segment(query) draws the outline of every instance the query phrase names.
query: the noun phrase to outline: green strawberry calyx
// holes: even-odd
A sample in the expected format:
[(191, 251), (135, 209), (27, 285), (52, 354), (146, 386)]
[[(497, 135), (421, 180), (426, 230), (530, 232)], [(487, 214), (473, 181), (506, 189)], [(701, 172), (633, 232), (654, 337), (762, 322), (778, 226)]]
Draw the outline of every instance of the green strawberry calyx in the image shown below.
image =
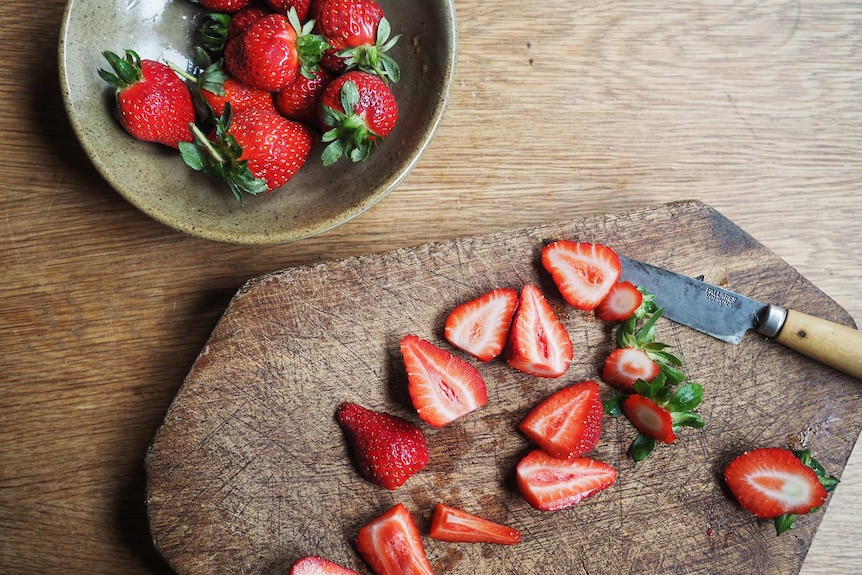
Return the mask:
[(327, 41), (322, 35), (313, 33), (315, 20), (311, 19), (302, 24), (294, 7), (290, 7), (287, 17), (297, 36), (297, 51), (300, 64), (300, 73), (308, 79), (314, 79), (315, 75), (319, 70), (319, 65), (325, 51), (331, 47)]
[[(815, 459), (811, 455), (810, 450), (794, 450), (793, 453), (803, 464), (813, 470), (826, 491), (830, 492), (834, 490), (841, 481), (835, 477), (827, 475), (825, 468)], [(780, 535), (794, 526), (796, 514), (787, 513), (779, 516), (774, 519), (774, 523), (776, 535)], [(819, 506), (810, 510), (809, 513), (813, 513), (819, 510)]]
[(368, 158), (372, 149), (383, 138), (378, 134), (370, 129), (363, 118), (355, 112), (355, 107), (359, 102), (359, 91), (355, 83), (347, 80), (341, 88), (340, 99), (343, 112), (326, 105), (322, 105), (324, 125), (333, 126), (323, 134), (322, 141), (328, 144), (321, 155), (324, 166), (332, 165), (342, 157), (348, 157), (354, 162), (359, 162)]
[(347, 70), (356, 69), (377, 75), (388, 83), (397, 83), (400, 79), (400, 68), (395, 60), (386, 53), (398, 42), (400, 34), (390, 38), (391, 27), (387, 19), (383, 17), (378, 24), (375, 43), (346, 49), (337, 53), (338, 58), (343, 59)]
[(98, 70), (100, 77), (111, 85), (119, 92), (141, 81), (142, 77), (141, 58), (135, 51), (128, 49), (125, 52), (125, 58), (122, 58), (113, 52), (109, 51), (105, 51), (101, 54), (108, 60), (113, 72), (111, 72), (101, 69)]

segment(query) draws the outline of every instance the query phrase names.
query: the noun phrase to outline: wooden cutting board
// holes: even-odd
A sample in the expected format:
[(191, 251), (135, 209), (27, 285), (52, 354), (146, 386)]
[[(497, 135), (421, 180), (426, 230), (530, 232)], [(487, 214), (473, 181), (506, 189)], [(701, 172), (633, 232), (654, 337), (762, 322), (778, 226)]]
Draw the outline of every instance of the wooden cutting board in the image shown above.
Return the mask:
[[(253, 279), (238, 291), (188, 374), (150, 448), (147, 459), (149, 519), (155, 545), (178, 574), (286, 574), (294, 559), (316, 553), (363, 573), (371, 573), (351, 545), (359, 527), (400, 501), (414, 513), (436, 573), (480, 575), (566, 573), (797, 574), (823, 513), (801, 517), (795, 530), (777, 538), (770, 522), (756, 520), (737, 506), (720, 480), (724, 466), (736, 455), (755, 446), (808, 446), (831, 474), (840, 475), (862, 426), (862, 384), (751, 333), (736, 347), (661, 319), (658, 335), (682, 358), (690, 380), (704, 384), (706, 398), (699, 410), (708, 424), (704, 430), (684, 430), (675, 445), (659, 447), (648, 460), (635, 464), (625, 453), (636, 432), (623, 418), (605, 418), (602, 442), (590, 456), (614, 465), (620, 474), (616, 485), (568, 510), (552, 513), (536, 512), (522, 500), (513, 482), (515, 464), (529, 447), (515, 426), (531, 407), (554, 390), (581, 379), (597, 379), (603, 357), (612, 349), (612, 329), (590, 315), (566, 306), (538, 262), (543, 240), (565, 238), (605, 243), (622, 254), (696, 276), (745, 294), (852, 326), (847, 313), (793, 269), (708, 205), (688, 202), (465, 239), (281, 271)], [(398, 343), (409, 332), (441, 343), (444, 317), (457, 304), (498, 286), (520, 287), (526, 283), (540, 284), (572, 337), (576, 355), (568, 373), (558, 380), (534, 378), (515, 371), (500, 360), (477, 365), (489, 386), (487, 407), (438, 431), (422, 424), (411, 409)], [(431, 464), (394, 493), (369, 485), (354, 472), (334, 412), (347, 399), (421, 423), (431, 450)], [(426, 537), (431, 512), (436, 502), (445, 502), (522, 530), (524, 543), (513, 547), (440, 543)], [(603, 384), (603, 398), (614, 394)]]

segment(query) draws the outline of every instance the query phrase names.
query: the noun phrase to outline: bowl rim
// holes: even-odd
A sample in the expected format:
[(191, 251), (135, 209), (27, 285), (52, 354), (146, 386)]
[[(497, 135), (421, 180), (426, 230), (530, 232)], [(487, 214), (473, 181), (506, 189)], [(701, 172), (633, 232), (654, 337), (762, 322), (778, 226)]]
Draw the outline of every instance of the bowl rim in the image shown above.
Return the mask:
[(76, 138), (101, 177), (125, 200), (151, 218), (171, 228), (187, 235), (221, 243), (244, 245), (271, 245), (291, 242), (312, 237), (324, 233), (351, 221), (371, 208), (391, 193), (410, 173), (424, 154), (441, 122), (449, 101), (455, 74), (458, 49), (458, 37), (454, 0), (436, 0), (442, 8), (441, 14), (445, 32), (445, 61), (441, 69), (443, 74), (440, 95), (422, 132), (416, 152), (371, 193), (334, 214), (311, 225), (287, 230), (269, 230), (261, 232), (242, 230), (211, 229), (171, 217), (170, 212), (159, 209), (158, 205), (143, 201), (139, 196), (127, 193), (113, 175), (109, 167), (98, 154), (87, 137), (83, 126), (74, 111), (67, 74), (67, 54), (69, 39), (69, 25), (74, 7), (79, 0), (67, 0), (63, 13), (57, 49), (60, 89), (65, 111)]

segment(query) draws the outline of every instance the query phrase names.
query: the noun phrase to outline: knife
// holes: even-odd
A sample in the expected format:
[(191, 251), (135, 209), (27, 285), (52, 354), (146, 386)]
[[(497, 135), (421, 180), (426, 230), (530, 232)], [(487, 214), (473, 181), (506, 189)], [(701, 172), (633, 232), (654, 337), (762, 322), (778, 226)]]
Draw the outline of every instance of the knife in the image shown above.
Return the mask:
[(655, 296), (654, 302), (660, 308), (664, 308), (664, 317), (732, 344), (739, 344), (747, 331), (751, 329), (810, 358), (862, 380), (862, 331), (775, 305), (763, 303), (706, 282), (635, 260), (620, 256), (622, 267), (621, 279), (628, 281)]

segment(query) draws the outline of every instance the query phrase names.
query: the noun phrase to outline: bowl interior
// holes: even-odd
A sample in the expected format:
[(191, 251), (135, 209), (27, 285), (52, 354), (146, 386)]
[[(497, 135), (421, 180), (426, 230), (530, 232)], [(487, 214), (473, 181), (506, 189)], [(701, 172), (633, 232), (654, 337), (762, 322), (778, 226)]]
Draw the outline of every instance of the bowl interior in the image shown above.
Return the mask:
[(456, 54), (455, 15), (451, 0), (424, 0), (420, 2), (380, 1), (395, 34), (402, 35), (391, 53), (402, 69), (402, 79), (392, 87), (399, 105), (399, 120), (393, 132), (373, 152), (369, 160), (356, 164), (343, 160), (325, 169), (320, 162), (320, 145), (302, 169), (286, 186), (269, 194), (246, 198), (241, 206), (225, 186), (187, 168), (176, 151), (156, 144), (136, 141), (123, 131), (110, 112), (111, 88), (98, 76), (98, 70), (108, 66), (101, 52), (109, 50), (119, 53), (132, 48), (143, 58), (168, 61), (186, 68), (195, 40), (195, 29), (204, 10), (188, 0), (143, 0), (132, 4), (124, 0), (70, 0), (66, 6), (59, 46), (60, 78), (66, 110), (80, 143), (104, 179), (128, 201), (158, 221), (189, 234), (217, 241), (245, 244), (281, 243), (315, 235), (354, 218), (387, 195), (410, 171), (435, 131), (448, 98)]

